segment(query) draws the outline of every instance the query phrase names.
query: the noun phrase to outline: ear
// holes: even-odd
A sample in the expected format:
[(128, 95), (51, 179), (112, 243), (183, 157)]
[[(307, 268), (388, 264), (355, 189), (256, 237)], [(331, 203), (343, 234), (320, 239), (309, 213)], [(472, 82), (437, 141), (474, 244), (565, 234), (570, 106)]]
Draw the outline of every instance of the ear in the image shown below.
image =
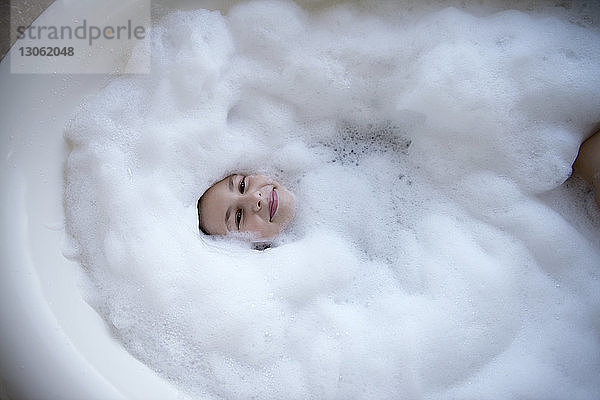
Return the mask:
[(255, 250), (262, 251), (266, 249), (271, 247), (271, 243), (267, 242), (253, 242), (252, 244), (252, 248)]

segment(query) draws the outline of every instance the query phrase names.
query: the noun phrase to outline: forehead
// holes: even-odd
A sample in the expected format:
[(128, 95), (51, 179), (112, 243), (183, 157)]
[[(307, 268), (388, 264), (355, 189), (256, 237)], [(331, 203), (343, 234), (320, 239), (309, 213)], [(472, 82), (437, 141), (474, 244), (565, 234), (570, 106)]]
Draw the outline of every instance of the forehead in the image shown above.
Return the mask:
[(207, 190), (203, 196), (201, 207), (201, 213), (203, 222), (208, 231), (214, 234), (226, 234), (228, 230), (226, 225), (225, 216), (230, 204), (231, 192), (230, 188), (231, 176), (229, 176), (224, 179), (216, 183)]

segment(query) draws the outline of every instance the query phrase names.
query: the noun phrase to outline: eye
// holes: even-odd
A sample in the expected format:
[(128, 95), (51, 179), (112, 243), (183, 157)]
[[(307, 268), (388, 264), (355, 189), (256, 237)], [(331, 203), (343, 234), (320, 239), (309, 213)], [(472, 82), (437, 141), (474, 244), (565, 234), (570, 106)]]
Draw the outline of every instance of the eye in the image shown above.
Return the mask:
[(235, 219), (238, 231), (240, 229), (240, 225), (242, 214), (242, 210), (240, 209), (236, 211)]
[(239, 190), (242, 195), (245, 191), (245, 187), (246, 185), (245, 182), (245, 178), (247, 177), (243, 177), (240, 182), (239, 186)]

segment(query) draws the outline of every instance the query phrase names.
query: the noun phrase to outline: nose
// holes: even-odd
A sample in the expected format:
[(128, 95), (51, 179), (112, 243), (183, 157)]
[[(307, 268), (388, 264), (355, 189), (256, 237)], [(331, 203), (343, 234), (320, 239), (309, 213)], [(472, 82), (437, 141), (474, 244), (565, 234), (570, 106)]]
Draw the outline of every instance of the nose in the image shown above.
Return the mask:
[(256, 212), (260, 211), (264, 204), (264, 200), (261, 191), (257, 191), (248, 196), (248, 205), (251, 210), (255, 212)]

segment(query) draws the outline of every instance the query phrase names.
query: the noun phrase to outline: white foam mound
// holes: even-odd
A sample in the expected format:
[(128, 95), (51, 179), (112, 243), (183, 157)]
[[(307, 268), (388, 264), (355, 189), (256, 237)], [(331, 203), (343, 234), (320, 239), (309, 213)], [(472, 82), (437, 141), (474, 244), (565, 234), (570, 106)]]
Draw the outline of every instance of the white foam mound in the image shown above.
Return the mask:
[[(569, 177), (578, 146), (600, 118), (600, 33), (584, 2), (566, 5), (509, 2), (524, 11), (501, 11), (494, 1), (465, 9), (443, 7), (437, 1), (366, 3), (328, 7), (312, 1), (310, 12), (290, 2), (261, 1), (237, 5), (225, 15), (204, 10), (170, 13), (152, 31), (152, 74), (117, 78), (80, 108), (66, 132), (72, 148), (67, 167), (66, 208), (73, 255), (80, 259), (87, 276), (86, 296), (130, 352), (189, 393), (203, 399), (499, 399), (518, 398), (597, 399), (600, 395), (600, 218), (588, 186)], [(201, 236), (197, 229), (196, 200), (211, 183), (235, 171), (274, 175), (297, 194), (298, 210), (293, 230), (274, 248), (258, 252), (238, 243)]]

